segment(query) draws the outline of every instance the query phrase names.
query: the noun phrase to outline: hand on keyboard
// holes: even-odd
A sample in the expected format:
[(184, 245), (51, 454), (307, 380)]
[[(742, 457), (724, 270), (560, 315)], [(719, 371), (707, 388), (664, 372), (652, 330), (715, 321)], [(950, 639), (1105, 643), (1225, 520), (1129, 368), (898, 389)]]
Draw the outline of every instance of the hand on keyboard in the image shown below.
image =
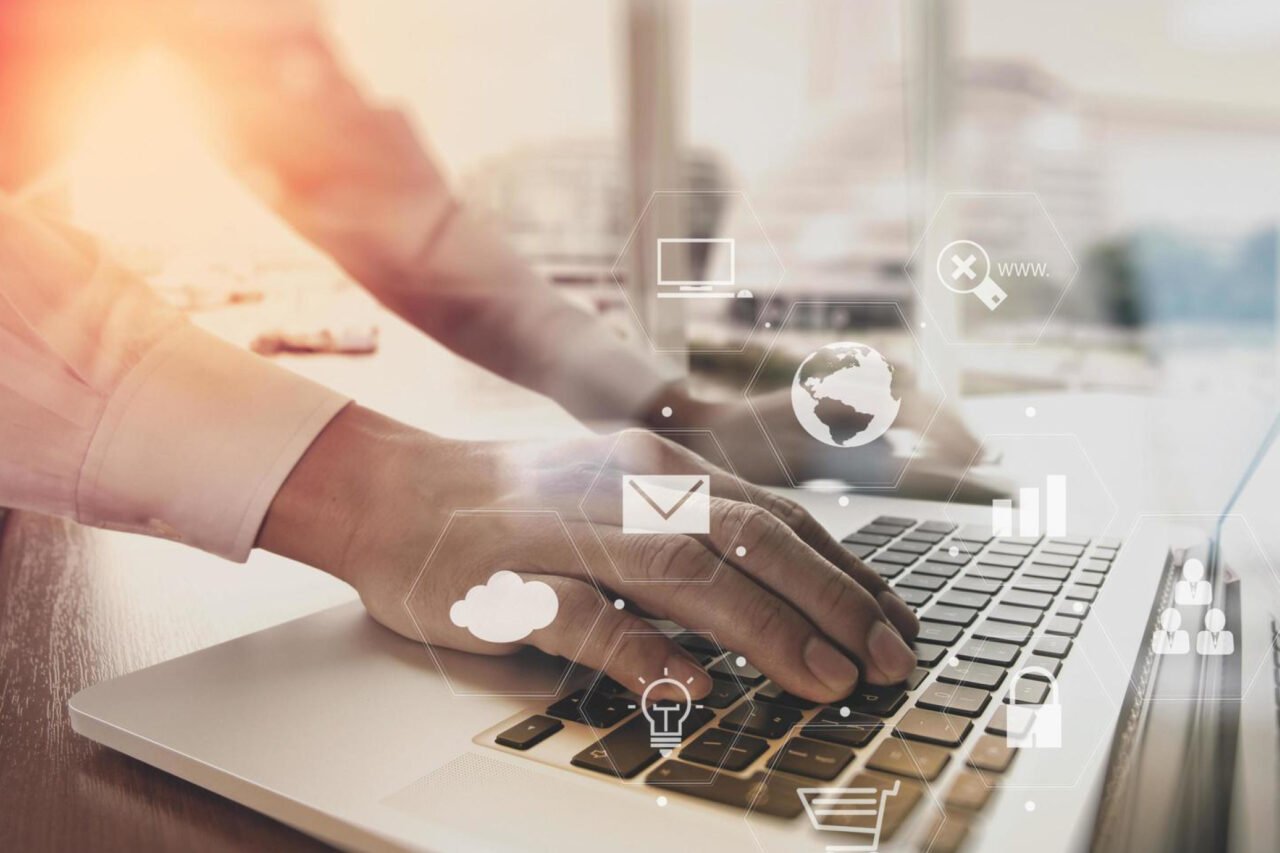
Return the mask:
[[(485, 654), (508, 654), (527, 644), (605, 671), (623, 685), (662, 677), (664, 667), (699, 699), (713, 686), (698, 659), (644, 622), (639, 614), (672, 620), (694, 631), (710, 632), (723, 647), (734, 649), (787, 692), (824, 703), (847, 696), (859, 679), (881, 684), (901, 681), (913, 672), (916, 657), (907, 644), (919, 627), (914, 616), (883, 579), (836, 542), (803, 509), (744, 483), (673, 442), (640, 430), (547, 446), (450, 442), (419, 433), (354, 406), (336, 419), (295, 471), (277, 503), (287, 509), (290, 494), (321, 495), (352, 503), (353, 519), (310, 525), (298, 558), (328, 569), (355, 586), (373, 617), (409, 638), (425, 637), (434, 644)], [(451, 616), (452, 607), (503, 569), (552, 588), (559, 606), (551, 623), (515, 636), (460, 627)], [(702, 495), (705, 532), (697, 532), (698, 517), (679, 517), (686, 489)], [(686, 527), (636, 533), (622, 518), (632, 510), (660, 529), (668, 515)], [(358, 468), (368, 482), (350, 495), (342, 486), (344, 466)], [(681, 475), (681, 490), (667, 492), (653, 475)], [(280, 538), (280, 525), (270, 518), (263, 538)], [(349, 537), (324, 545), (342, 527), (350, 527)], [(378, 454), (365, 452), (370, 441), (378, 444)]]

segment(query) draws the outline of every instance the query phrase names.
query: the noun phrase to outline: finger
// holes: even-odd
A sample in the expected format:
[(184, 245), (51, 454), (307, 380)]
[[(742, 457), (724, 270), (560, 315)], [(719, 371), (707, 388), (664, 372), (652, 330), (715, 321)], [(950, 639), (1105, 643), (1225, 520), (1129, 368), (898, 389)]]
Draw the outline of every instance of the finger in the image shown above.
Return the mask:
[[(793, 606), (732, 566), (717, 568), (721, 558), (695, 539), (677, 535), (631, 535), (615, 533), (607, 535), (606, 544), (628, 577), (640, 579), (628, 587), (630, 595), (647, 610), (693, 630), (710, 632), (722, 646), (742, 654), (775, 682), (794, 693), (823, 703), (845, 698), (857, 683), (859, 667)], [(697, 576), (711, 580), (692, 583), (686, 579)]]
[[(604, 672), (620, 684), (638, 693), (644, 689), (644, 685), (665, 677), (685, 685), (692, 699), (704, 698), (711, 689), (711, 678), (690, 654), (644, 621), (629, 613), (611, 607), (594, 587), (576, 579), (554, 575), (524, 574), (526, 581), (540, 581), (550, 586), (557, 595), (560, 607), (552, 624), (529, 634), (527, 642), (545, 652), (574, 660), (588, 667)], [(661, 684), (654, 688), (651, 698), (679, 701), (685, 700), (684, 693), (673, 685)]]

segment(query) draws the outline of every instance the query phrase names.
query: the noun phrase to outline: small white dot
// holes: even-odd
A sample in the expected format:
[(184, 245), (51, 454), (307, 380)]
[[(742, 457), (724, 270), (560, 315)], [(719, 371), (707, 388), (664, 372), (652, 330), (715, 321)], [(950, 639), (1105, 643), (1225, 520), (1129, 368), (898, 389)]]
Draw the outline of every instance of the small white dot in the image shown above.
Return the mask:
[(850, 709), (846, 706), (842, 706), (839, 711), (841, 717), (849, 717), (851, 713)]
[(747, 663), (746, 657), (742, 656), (737, 656), (735, 659), (735, 665), (740, 668), (745, 667)]
[(1025, 413), (1028, 418), (1035, 418), (1037, 411), (1034, 406), (1029, 406), (1025, 408)]
[(663, 807), (667, 806), (668, 802), (667, 797), (663, 796), (659, 796), (656, 800), (658, 806)]
[(1073, 603), (1073, 608), (1076, 613), (1081, 613), (1084, 609), (1084, 603), (1078, 602)]
[(1028, 800), (1024, 805), (1025, 810), (1028, 812), (1034, 812), (1036, 807), (1035, 802)]
[(747, 549), (743, 546), (738, 546), (735, 550), (735, 554), (739, 557), (745, 557), (747, 553)]
[(843, 507), (847, 507), (851, 501), (847, 495), (843, 495), (838, 498), (838, 502), (839, 506)]
[(927, 323), (924, 321), (920, 321), (919, 326), (923, 329), (927, 327)]
[(765, 322), (764, 326), (767, 330), (768, 329), (772, 328), (772, 323), (770, 322)]
[(960, 666), (961, 662), (958, 657), (952, 657), (949, 662), (950, 666), (956, 667)]
[(661, 413), (663, 417), (669, 418), (673, 415), (673, 410), (670, 406), (666, 406), (662, 408)]
[(614, 607), (618, 610), (622, 610), (625, 608), (625, 604), (624, 600), (620, 598), (614, 601)]
[(958, 556), (960, 550), (955, 546), (951, 546), (948, 551), (948, 554), (953, 557)]

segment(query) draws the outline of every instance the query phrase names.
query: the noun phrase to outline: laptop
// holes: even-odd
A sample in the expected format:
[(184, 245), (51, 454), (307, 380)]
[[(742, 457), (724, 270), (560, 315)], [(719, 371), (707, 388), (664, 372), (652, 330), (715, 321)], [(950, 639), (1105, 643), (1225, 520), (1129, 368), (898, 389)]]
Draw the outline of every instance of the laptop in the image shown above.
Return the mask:
[[(1241, 549), (1231, 512), (1236, 499), (1267, 477), (1278, 425), (1272, 426), (1211, 535), (1173, 547), (1165, 524), (1137, 524), (1124, 539), (1010, 531), (1007, 505), (994, 508), (866, 496), (845, 509), (805, 491), (787, 491), (893, 585), (922, 617), (918, 668), (906, 683), (887, 687), (864, 685), (840, 702), (820, 707), (781, 690), (716, 638), (655, 622), (705, 663), (715, 677), (715, 690), (699, 704), (654, 714), (628, 687), (576, 668), (563, 685), (564, 663), (532, 651), (500, 660), (420, 647), (381, 628), (353, 602), (88, 688), (69, 701), (76, 732), (341, 847), (360, 850), (755, 851), (1038, 850), (1275, 850), (1277, 836), (1277, 645), (1272, 571), (1258, 549)], [(1206, 604), (1174, 604), (1193, 559), (1223, 620), (1206, 622)], [(1211, 655), (1200, 641), (1202, 623), (1215, 625), (1219, 651), (1230, 632), (1231, 652)], [(1158, 640), (1176, 606), (1189, 641)]]

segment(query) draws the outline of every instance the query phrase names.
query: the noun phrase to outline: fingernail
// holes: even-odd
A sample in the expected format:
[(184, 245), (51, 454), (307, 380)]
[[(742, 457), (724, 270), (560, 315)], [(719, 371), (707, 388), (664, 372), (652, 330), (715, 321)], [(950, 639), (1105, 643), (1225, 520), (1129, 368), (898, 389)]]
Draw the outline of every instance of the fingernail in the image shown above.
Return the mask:
[(814, 676), (828, 688), (839, 695), (847, 695), (856, 685), (859, 673), (856, 665), (827, 641), (815, 636), (810, 639), (805, 647), (803, 655), (806, 664)]
[(886, 615), (900, 633), (913, 639), (919, 633), (919, 622), (918, 618), (906, 603), (897, 594), (890, 590), (885, 590), (877, 597), (877, 601)]
[[(688, 690), (689, 698), (696, 699), (703, 698), (710, 689), (710, 678), (705, 671), (692, 660), (674, 655), (668, 659), (664, 669), (665, 677), (678, 682)], [(672, 685), (659, 685), (654, 691), (658, 698), (677, 701), (685, 701), (685, 695)]]
[(904, 678), (912, 672), (916, 663), (916, 658), (914, 653), (898, 633), (887, 622), (877, 621), (868, 634), (868, 647), (875, 665), (890, 677)]

